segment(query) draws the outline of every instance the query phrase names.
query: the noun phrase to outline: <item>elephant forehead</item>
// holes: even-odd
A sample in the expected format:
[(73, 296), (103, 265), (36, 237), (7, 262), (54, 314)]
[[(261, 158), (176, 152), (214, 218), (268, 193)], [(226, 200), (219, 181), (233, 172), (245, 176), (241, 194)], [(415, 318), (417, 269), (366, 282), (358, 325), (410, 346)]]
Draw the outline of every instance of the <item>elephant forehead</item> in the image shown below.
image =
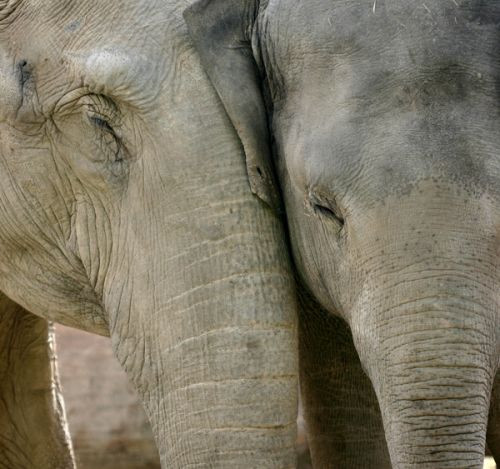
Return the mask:
[(53, 0), (41, 1), (30, 0), (25, 2), (16, 2), (15, 11), (9, 15), (9, 23), (1, 23), (2, 6), (0, 2), (0, 45), (11, 64), (27, 62), (36, 83), (36, 88), (44, 113), (51, 112), (53, 105), (71, 90), (88, 85), (93, 91), (112, 94), (129, 102), (150, 106), (158, 95), (162, 84), (171, 85), (179, 68), (179, 63), (185, 59), (188, 39), (182, 17), (184, 2), (138, 1), (103, 2), (96, 0), (87, 0), (82, 2)]
[(423, 4), (406, 1), (394, 2), (377, 2), (313, 0), (307, 3), (293, 0), (270, 0), (267, 9), (261, 14), (262, 48), (271, 81), (274, 77), (282, 91), (275, 106), (274, 125), (291, 174), (299, 186), (319, 187), (336, 194), (363, 193), (371, 202), (395, 193), (407, 193), (421, 180), (432, 178), (455, 183), (468, 191), (494, 193), (498, 201), (500, 182), (498, 95), (499, 64), (498, 29), (500, 22), (500, 4), (496, 2), (464, 1), (446, 2), (430, 1)]
[(69, 52), (63, 55), (64, 60), (72, 70), (73, 75), (82, 77), (86, 86), (98, 93), (107, 94), (120, 97), (129, 102), (137, 100), (143, 95), (157, 95), (160, 87), (162, 74), (160, 68), (165, 67), (161, 62), (147, 55), (142, 51), (129, 48), (117, 48), (94, 49), (88, 53), (82, 52)]
[[(500, 202), (500, 160), (498, 153), (500, 146), (500, 134), (495, 130), (500, 124), (499, 118), (486, 115), (482, 107), (444, 106), (435, 111), (437, 115), (423, 115), (413, 112), (395, 112), (391, 114), (358, 117), (352, 110), (336, 111), (334, 104), (322, 103), (333, 111), (326, 116), (321, 113), (321, 107), (316, 107), (316, 117), (312, 113), (312, 109), (292, 106), (277, 114), (274, 124), (278, 128), (284, 123), (279, 139), (280, 157), (285, 161), (293, 181), (304, 190), (312, 188), (325, 195), (332, 194), (340, 198), (355, 198), (358, 202), (369, 205), (376, 204), (390, 196), (408, 194), (423, 180), (433, 180), (437, 183), (450, 183), (473, 195), (489, 194)], [(300, 115), (294, 119), (293, 114)]]
[(483, 62), (491, 65), (493, 56), (498, 58), (498, 26), (500, 22), (500, 4), (496, 2), (484, 2), (480, 0), (459, 0), (447, 2), (432, 0), (423, 3), (404, 0), (399, 2), (346, 0), (342, 1), (316, 0), (305, 2), (298, 0), (271, 0), (260, 16), (263, 48), (271, 59), (271, 66), (279, 67), (279, 72), (292, 82), (294, 77), (301, 82), (319, 69), (333, 70), (344, 63), (356, 64), (367, 60), (377, 69), (383, 68), (388, 72), (406, 69), (413, 71), (432, 68), (436, 65), (462, 63), (479, 64)]

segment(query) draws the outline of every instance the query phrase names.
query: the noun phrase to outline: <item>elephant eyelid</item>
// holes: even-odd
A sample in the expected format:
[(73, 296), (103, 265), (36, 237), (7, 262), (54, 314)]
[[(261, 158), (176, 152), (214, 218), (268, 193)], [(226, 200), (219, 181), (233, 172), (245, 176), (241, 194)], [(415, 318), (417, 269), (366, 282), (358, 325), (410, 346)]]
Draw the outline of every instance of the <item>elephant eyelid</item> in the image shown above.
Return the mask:
[(99, 130), (106, 134), (114, 140), (112, 146), (113, 150), (113, 161), (116, 163), (122, 162), (124, 160), (123, 156), (123, 152), (124, 148), (122, 142), (122, 141), (113, 128), (109, 123), (107, 119), (102, 116), (94, 114), (88, 117), (92, 125)]
[(113, 129), (107, 120), (99, 116), (95, 115), (91, 116), (89, 116), (89, 119), (92, 124), (99, 129), (115, 135), (115, 133)]
[(323, 205), (318, 204), (314, 204), (314, 211), (319, 214), (327, 217), (332, 218), (337, 222), (342, 225), (344, 225), (345, 221), (343, 217), (330, 208)]
[(116, 135), (115, 130), (111, 124), (112, 123), (120, 123), (120, 114), (119, 109), (115, 102), (108, 96), (101, 94), (89, 94), (84, 96), (84, 104), (89, 120), (96, 128)]
[(319, 197), (309, 191), (309, 199), (311, 206), (313, 210), (317, 215), (325, 217), (331, 219), (342, 226), (345, 224), (345, 220), (340, 210), (336, 204), (329, 201), (325, 201), (324, 197)]

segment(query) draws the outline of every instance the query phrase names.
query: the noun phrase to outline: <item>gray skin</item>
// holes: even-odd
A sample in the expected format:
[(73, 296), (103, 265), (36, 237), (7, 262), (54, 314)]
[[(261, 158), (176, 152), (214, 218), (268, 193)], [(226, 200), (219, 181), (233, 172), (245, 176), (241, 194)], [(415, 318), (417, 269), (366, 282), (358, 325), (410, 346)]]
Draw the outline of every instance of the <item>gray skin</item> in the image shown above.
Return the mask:
[[(277, 167), (288, 218), (291, 242), (299, 277), (301, 377), (314, 461), (317, 467), (481, 467), (489, 411), (488, 445), (498, 459), (498, 398), (490, 396), (499, 362), (498, 266), (499, 226), (499, 179), (497, 103), (497, 7), (476, 2), (377, 3), (280, 0), (265, 2), (205, 0), (185, 12), (193, 43), (189, 42), (181, 14), (186, 4), (123, 3), (3, 2), (0, 17), (0, 165), (0, 288), (30, 311), (83, 329), (111, 335), (118, 358), (141, 394), (152, 423), (165, 467), (291, 467), (295, 378), (292, 287), (279, 220), (248, 193), (247, 176), (253, 191), (273, 206), (278, 198), (269, 172), (265, 104), (271, 119)], [(193, 52), (194, 44), (233, 125), (228, 121)], [(247, 173), (244, 166), (240, 145), (245, 149)]]
[[(111, 337), (115, 355), (137, 390), (151, 422), (163, 468), (294, 468), (298, 371), (295, 285), (280, 217), (268, 206), (277, 203), (271, 195), (269, 161), (245, 160), (242, 144), (203, 68), (191, 41), (182, 14), (190, 1), (0, 0), (0, 290), (25, 309), (46, 319)], [(10, 453), (9, 469), (72, 467), (72, 461), (53, 463), (33, 454), (30, 464), (16, 450), (17, 440), (7, 441), (0, 455)], [(16, 428), (22, 418), (2, 412), (2, 428)], [(47, 431), (51, 416), (28, 422), (36, 433)], [(255, 198), (250, 188), (268, 203)]]
[(55, 366), (54, 331), (47, 321), (26, 311), (0, 293), (0, 469), (20, 468), (27, 469), (47, 468), (62, 469), (74, 468), (73, 453), (66, 423), (59, 383)]
[(500, 74), (500, 3), (471, 0), (412, 2), (302, 0), (270, 0), (264, 1), (203, 0), (184, 14), (202, 61), (248, 151), (254, 142), (268, 138), (257, 122), (261, 107), (266, 106), (273, 137), (274, 156), (286, 210), (295, 265), (300, 282), (300, 376), (314, 467), (322, 468), (482, 468), (487, 432), (490, 449), (500, 462), (499, 434), (500, 284), (500, 124), (498, 109)]

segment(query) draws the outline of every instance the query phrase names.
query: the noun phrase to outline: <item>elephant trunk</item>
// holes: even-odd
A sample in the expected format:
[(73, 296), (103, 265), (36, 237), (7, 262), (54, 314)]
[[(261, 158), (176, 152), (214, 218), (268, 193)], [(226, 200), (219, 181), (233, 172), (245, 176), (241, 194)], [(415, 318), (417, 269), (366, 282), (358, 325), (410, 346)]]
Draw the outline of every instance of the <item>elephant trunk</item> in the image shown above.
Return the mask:
[[(116, 355), (137, 389), (152, 425), (163, 468), (294, 468), (295, 455), (298, 373), (295, 288), (281, 220), (250, 193), (242, 161), (222, 152), (217, 156), (222, 169), (213, 173), (209, 188), (187, 188), (168, 195), (169, 204), (150, 203), (156, 211), (150, 224), (131, 225), (126, 255), (132, 257), (119, 265), (126, 269), (114, 277), (128, 279), (125, 286), (109, 277), (109, 289), (105, 299), (108, 310), (117, 312), (110, 315), (111, 337)], [(194, 181), (208, 179), (198, 166), (191, 176)], [(196, 159), (197, 166), (204, 162), (210, 159)], [(154, 189), (153, 194), (161, 193), (160, 188)]]
[(159, 360), (168, 375), (158, 391), (158, 398), (147, 400), (146, 407), (154, 427), (163, 467), (268, 468), (295, 467), (295, 457), (293, 446), (296, 436), (297, 383), (296, 332), (293, 320), (294, 305), (280, 296), (289, 286), (289, 280), (277, 272), (261, 272), (252, 274), (243, 272), (228, 278), (215, 279), (203, 288), (211, 291), (210, 298), (199, 292), (191, 292), (182, 301), (180, 312), (171, 317), (172, 333), (161, 334)]
[[(392, 464), (396, 469), (423, 468), (482, 468), (491, 390), (498, 362), (497, 315), (498, 308), (494, 295), (477, 278), (467, 282), (468, 274), (461, 273), (445, 275), (441, 273), (427, 271), (425, 277), (406, 282), (392, 282), (393, 287), (379, 285), (377, 297), (360, 301), (353, 330), (354, 337), (363, 363), (373, 382), (380, 404)], [(387, 282), (387, 278), (382, 277), (375, 282)]]
[[(177, 271), (182, 275), (165, 275), (171, 281), (151, 286), (154, 309), (150, 310), (144, 296), (132, 297), (131, 318), (112, 323), (112, 338), (116, 354), (138, 390), (151, 423), (163, 468), (209, 467), (218, 468), (293, 468), (295, 463), (294, 443), (296, 436), (297, 398), (297, 349), (293, 279), (289, 272), (284, 245), (279, 243), (280, 227), (278, 220), (259, 233), (250, 225), (259, 223), (257, 219), (244, 220), (249, 214), (243, 210), (239, 213), (243, 230), (220, 241), (199, 243), (173, 257), (168, 270)], [(223, 214), (215, 221), (224, 224)], [(235, 216), (226, 210), (228, 219)], [(251, 232), (244, 232), (245, 227), (251, 227)]]

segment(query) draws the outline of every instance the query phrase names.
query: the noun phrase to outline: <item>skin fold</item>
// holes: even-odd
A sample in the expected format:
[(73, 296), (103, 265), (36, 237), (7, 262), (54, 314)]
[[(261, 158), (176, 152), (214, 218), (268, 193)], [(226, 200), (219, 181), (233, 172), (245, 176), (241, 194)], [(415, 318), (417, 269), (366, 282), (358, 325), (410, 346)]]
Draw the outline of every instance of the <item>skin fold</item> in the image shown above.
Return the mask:
[[(0, 1), (0, 290), (27, 310), (43, 318), (111, 337), (114, 353), (139, 394), (149, 418), (164, 468), (294, 468), (298, 377), (296, 311), (293, 274), (290, 267), (281, 219), (270, 207), (252, 194), (241, 142), (203, 68), (191, 42), (182, 14), (190, 1), (128, 1), (120, 2), (50, 0)], [(51, 469), (57, 466), (38, 457), (36, 468)], [(24, 469), (26, 465), (4, 463), (11, 469)]]
[[(301, 387), (315, 468), (482, 468), (486, 440), (498, 461), (496, 386), (500, 353), (500, 318), (498, 288), (500, 281), (500, 178), (498, 96), (500, 51), (498, 47), (499, 3), (474, 0), (415, 2), (308, 1), (292, 0), (241, 1), (205, 0), (184, 13), (193, 41), (237, 131), (248, 141), (265, 138), (265, 132), (253, 122), (258, 113), (249, 103), (263, 101), (267, 110), (276, 169), (284, 201), (301, 300), (299, 336)], [(381, 425), (388, 448), (382, 448)]]

